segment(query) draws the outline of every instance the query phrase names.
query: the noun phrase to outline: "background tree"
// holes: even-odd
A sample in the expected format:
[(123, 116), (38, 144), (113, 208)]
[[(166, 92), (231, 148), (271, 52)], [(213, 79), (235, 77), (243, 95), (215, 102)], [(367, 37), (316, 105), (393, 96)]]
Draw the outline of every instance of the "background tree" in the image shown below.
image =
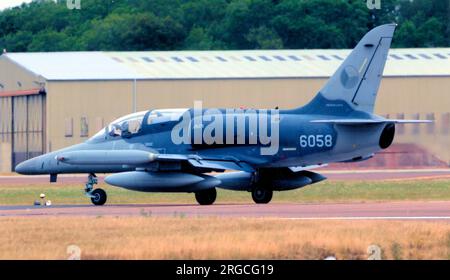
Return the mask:
[(393, 47), (450, 47), (450, 0), (382, 0), (381, 9), (368, 10), (365, 0), (150, 0), (82, 0), (82, 10), (69, 10), (66, 6), (66, 0), (36, 0), (31, 3), (0, 12), (0, 48), (11, 52), (109, 50), (125, 51), (140, 50), (178, 50), (182, 49), (197, 50), (220, 49), (276, 49), (287, 48), (292, 49), (315, 48), (352, 48), (364, 33), (375, 26), (386, 23), (395, 22), (399, 24), (393, 43)]

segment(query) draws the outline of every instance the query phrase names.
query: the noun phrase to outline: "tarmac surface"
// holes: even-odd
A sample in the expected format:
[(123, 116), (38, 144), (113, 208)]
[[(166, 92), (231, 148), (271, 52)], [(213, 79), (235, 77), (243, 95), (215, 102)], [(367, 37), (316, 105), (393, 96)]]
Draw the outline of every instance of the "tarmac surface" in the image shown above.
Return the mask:
[(140, 204), (93, 206), (89, 205), (55, 205), (47, 207), (43, 206), (0, 206), (0, 217), (13, 217), (24, 216), (28, 217), (59, 216), (143, 216), (198, 217), (237, 217), (246, 218), (257, 217), (315, 220), (443, 220), (450, 220), (450, 201), (416, 202), (402, 202), (358, 203), (319, 203), (315, 204), (275, 203), (265, 205), (247, 204), (219, 204), (208, 206), (202, 206), (195, 204)]
[[(300, 204), (296, 203), (273, 203), (265, 205), (247, 204), (217, 204), (209, 206), (200, 206), (196, 204), (127, 204), (98, 206), (88, 205), (54, 205), (49, 207), (39, 206), (0, 206), (0, 217), (15, 217), (24, 216), (31, 217), (54, 216), (171, 216), (194, 217), (216, 216), (227, 217), (263, 217), (312, 220), (442, 220), (450, 221), (450, 201), (434, 201), (430, 202), (410, 201), (403, 202), (335, 203)], [(408, 180), (450, 179), (450, 169), (424, 169), (410, 170), (405, 170), (316, 170), (331, 180), (390, 180), (395, 181)], [(0, 185), (14, 186), (27, 184), (32, 185), (48, 184), (48, 176), (0, 176)], [(83, 185), (86, 179), (84, 175), (67, 175), (58, 177), (58, 184), (78, 184)], [(103, 177), (99, 177), (101, 182)]]
[[(312, 170), (313, 172), (317, 172), (325, 176), (330, 180), (342, 181), (343, 180), (397, 180), (436, 179), (450, 179), (450, 168), (448, 169), (407, 169), (397, 170), (399, 169), (385, 170), (378, 169), (372, 170), (338, 170), (316, 169)], [(0, 176), (0, 185), (21, 185), (25, 184), (32, 185), (49, 183), (49, 175), (40, 175), (38, 176)], [(58, 184), (77, 184), (84, 185), (88, 175), (58, 175)], [(103, 182), (104, 176), (99, 176), (99, 182)]]

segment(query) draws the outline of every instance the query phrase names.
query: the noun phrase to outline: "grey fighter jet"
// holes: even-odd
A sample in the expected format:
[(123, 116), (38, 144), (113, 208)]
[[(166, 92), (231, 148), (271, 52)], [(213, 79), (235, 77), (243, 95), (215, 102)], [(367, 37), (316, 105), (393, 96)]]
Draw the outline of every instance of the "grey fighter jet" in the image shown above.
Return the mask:
[(386, 119), (373, 113), (375, 101), (396, 24), (387, 24), (375, 28), (367, 33), (314, 98), (305, 106), (286, 110), (270, 109), (204, 109), (196, 103), (192, 109), (157, 109), (127, 115), (111, 123), (86, 142), (40, 156), (22, 163), (15, 168), (18, 173), (27, 175), (50, 174), (51, 181), (55, 182), (58, 174), (79, 173), (90, 174), (84, 190), (94, 205), (103, 205), (107, 199), (106, 191), (94, 187), (97, 182), (96, 173), (107, 173), (106, 183), (131, 190), (146, 192), (183, 192), (194, 193), (198, 203), (202, 205), (214, 204), (216, 197), (216, 188), (250, 192), (255, 203), (270, 203), (274, 191), (284, 191), (296, 189), (322, 181), (325, 177), (309, 170), (329, 163), (362, 161), (372, 157), (378, 152), (389, 147), (393, 141), (396, 123), (416, 123), (429, 121)]

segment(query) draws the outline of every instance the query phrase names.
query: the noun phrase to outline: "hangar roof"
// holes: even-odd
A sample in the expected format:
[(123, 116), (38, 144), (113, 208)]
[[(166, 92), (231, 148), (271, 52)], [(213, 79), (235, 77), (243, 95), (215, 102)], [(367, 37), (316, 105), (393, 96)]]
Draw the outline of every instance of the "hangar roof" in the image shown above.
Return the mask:
[[(259, 50), (237, 51), (172, 51), (160, 52), (156, 51), (136, 52), (67, 52), (45, 53), (6, 53), (0, 57), (12, 60), (16, 64), (35, 74), (43, 77), (47, 80), (92, 80), (169, 79), (222, 79), (283, 78), (330, 77), (351, 50)], [(450, 76), (450, 48), (419, 48), (415, 49), (391, 49), (383, 76)]]

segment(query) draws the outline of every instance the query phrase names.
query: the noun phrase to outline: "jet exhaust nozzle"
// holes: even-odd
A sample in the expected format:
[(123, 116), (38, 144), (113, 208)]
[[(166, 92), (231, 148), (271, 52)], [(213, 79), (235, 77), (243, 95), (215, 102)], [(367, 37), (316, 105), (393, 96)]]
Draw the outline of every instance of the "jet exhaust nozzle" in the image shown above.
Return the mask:
[(388, 124), (387, 123), (382, 132), (379, 140), (379, 144), (380, 148), (385, 149), (389, 147), (393, 142), (395, 134), (395, 124), (391, 123)]

